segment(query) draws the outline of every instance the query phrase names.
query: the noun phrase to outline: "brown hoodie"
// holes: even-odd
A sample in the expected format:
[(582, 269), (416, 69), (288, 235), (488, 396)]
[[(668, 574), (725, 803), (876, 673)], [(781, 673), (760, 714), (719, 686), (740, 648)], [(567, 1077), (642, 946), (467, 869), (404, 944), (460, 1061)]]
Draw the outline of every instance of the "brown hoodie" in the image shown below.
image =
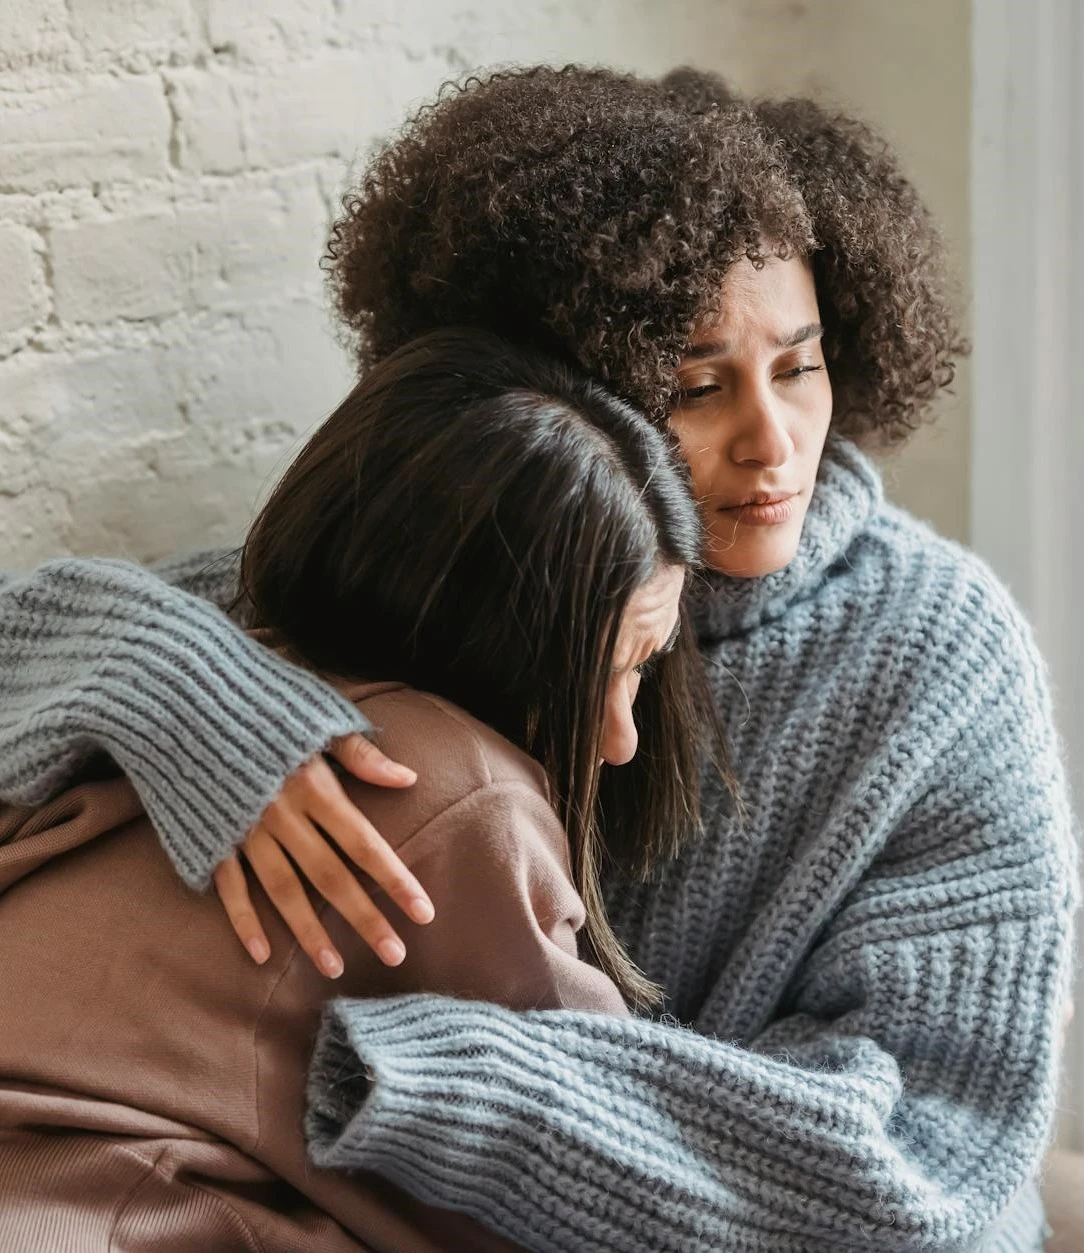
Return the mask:
[(570, 880), (566, 837), (549, 803), (542, 769), (496, 733), (442, 700), (393, 683), (351, 690), (390, 755), (417, 768), (420, 782), (404, 793), (347, 783), (349, 793), (429, 890), (437, 910), (434, 923), (418, 928), (396, 915), (409, 955), (399, 968), (384, 967), (330, 906), (317, 907), (347, 966), (337, 982), (320, 977), (258, 889), (253, 898), (272, 945), (271, 960), (257, 968), (237, 941), (215, 896), (196, 896), (176, 877), (128, 781), (118, 778), (82, 784), (39, 810), (0, 809), (0, 1248), (9, 1253), (195, 1253), (378, 1250), (388, 1253), (506, 1250), (512, 1247), (460, 1215), (423, 1206), (374, 1175), (318, 1170), (306, 1161), (301, 1127), (305, 1073), (322, 1004), (330, 995), (376, 996), (425, 990), (499, 1002), (513, 1008), (564, 1007), (626, 1013), (614, 984), (576, 956), (583, 906)]

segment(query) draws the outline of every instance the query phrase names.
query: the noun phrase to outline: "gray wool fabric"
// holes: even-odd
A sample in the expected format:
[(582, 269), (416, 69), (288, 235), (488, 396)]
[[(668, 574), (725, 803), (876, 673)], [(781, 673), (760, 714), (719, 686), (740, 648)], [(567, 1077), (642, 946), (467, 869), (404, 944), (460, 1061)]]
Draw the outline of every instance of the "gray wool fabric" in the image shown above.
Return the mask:
[(308, 674), (281, 661), (235, 626), (210, 599), (225, 604), (236, 584), (236, 563), (215, 554), (199, 553), (153, 572), (120, 561), (66, 559), (50, 562), (24, 576), (0, 576), (0, 798), (19, 804), (39, 804), (59, 790), (98, 753), (109, 753), (132, 780), (179, 874), (194, 888), (207, 887), (212, 870), (242, 839), (293, 770), (339, 735), (369, 727), (354, 705)]
[[(709, 782), (705, 833), (647, 886), (612, 877), (607, 893), (612, 919), (639, 964), (667, 990), (666, 1016), (654, 1021), (555, 1011), (514, 1013), (494, 1006), (429, 996), (334, 1002), (326, 1013), (310, 1073), (309, 1145), (317, 1164), (374, 1169), (426, 1200), (466, 1211), (534, 1251), (714, 1250), (799, 1253), (917, 1250), (1036, 1253), (1044, 1224), (1034, 1182), (1053, 1121), (1058, 1043), (1068, 988), (1076, 870), (1067, 797), (1042, 667), (1022, 618), (981, 562), (884, 503), (875, 470), (851, 445), (835, 443), (826, 455), (797, 558), (781, 573), (756, 581), (710, 577), (697, 595), (698, 630), (719, 708), (731, 736), (746, 808), (740, 822), (721, 787)], [(223, 615), (147, 573), (118, 563), (62, 562), (0, 588), (0, 794), (40, 800), (93, 748), (109, 750), (134, 778), (182, 874), (199, 883), (294, 764), (346, 726), (340, 702), (254, 647)], [(253, 776), (226, 798), (214, 763), (252, 756)], [(159, 757), (183, 761), (167, 786)], [(228, 572), (198, 588), (230, 587)]]
[(755, 582), (712, 578), (697, 605), (702, 646), (738, 763), (747, 814), (739, 824), (721, 787), (710, 785), (705, 835), (650, 885), (609, 882), (610, 914), (638, 963), (667, 990), (666, 1021), (620, 1020), (563, 1012), (512, 1013), (492, 1006), (429, 998), (334, 1003), (326, 1016), (311, 1075), (310, 1145), (317, 1163), (374, 1168), (428, 1201), (463, 1209), (534, 1250), (721, 1250), (796, 1253), (884, 1250), (1039, 1250), (1044, 1226), (1033, 1183), (1054, 1115), (1057, 1045), (1067, 993), (1075, 870), (1067, 795), (1041, 666), (1025, 624), (981, 562), (884, 503), (875, 470), (854, 448), (840, 444), (827, 455), (796, 560), (783, 572)]

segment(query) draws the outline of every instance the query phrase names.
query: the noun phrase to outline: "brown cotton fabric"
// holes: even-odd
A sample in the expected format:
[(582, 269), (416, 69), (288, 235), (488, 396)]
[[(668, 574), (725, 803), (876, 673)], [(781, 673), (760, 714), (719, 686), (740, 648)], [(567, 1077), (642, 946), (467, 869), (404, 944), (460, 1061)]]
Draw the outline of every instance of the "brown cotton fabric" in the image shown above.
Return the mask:
[(330, 906), (317, 907), (347, 966), (337, 982), (320, 976), (257, 888), (253, 897), (273, 947), (270, 962), (257, 968), (238, 942), (216, 897), (194, 895), (175, 875), (129, 783), (121, 778), (84, 783), (39, 810), (0, 809), (0, 1248), (7, 1253), (155, 1253), (379, 1250), (383, 1253), (510, 1249), (460, 1214), (425, 1207), (376, 1176), (319, 1170), (307, 1163), (302, 1132), (304, 1079), (322, 1004), (329, 996), (377, 996), (423, 990), (491, 1000), (513, 1007), (566, 1007), (625, 1013), (618, 991), (602, 973), (577, 959), (576, 936), (584, 910), (570, 880), (567, 847), (539, 766), (500, 737), (446, 702), (391, 683), (350, 692), (379, 731), (383, 749), (419, 770), (419, 784), (401, 793), (348, 781), (348, 792), (431, 892), (437, 913), (432, 925), (415, 927), (378, 895), (407, 942), (407, 960), (396, 969), (384, 968)]

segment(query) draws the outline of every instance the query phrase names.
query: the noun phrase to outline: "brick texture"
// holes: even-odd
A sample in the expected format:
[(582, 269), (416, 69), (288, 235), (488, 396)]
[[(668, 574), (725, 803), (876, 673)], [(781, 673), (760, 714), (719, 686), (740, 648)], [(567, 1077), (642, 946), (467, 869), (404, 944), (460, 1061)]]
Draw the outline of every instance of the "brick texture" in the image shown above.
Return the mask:
[(0, 347), (7, 341), (18, 346), (25, 342), (31, 329), (43, 320), (48, 308), (48, 294), (34, 242), (35, 236), (24, 229), (0, 225), (0, 274), (3, 283), (0, 301)]
[(255, 501), (296, 443), (340, 398), (353, 377), (325, 304), (318, 261), (338, 196), (366, 152), (447, 81), (498, 61), (603, 61), (651, 70), (696, 57), (709, 28), (726, 28), (738, 0), (681, 0), (669, 7), (641, 0), (549, 0), (540, 6), (494, 0), (6, 0), (0, 17), (0, 568), (20, 567), (59, 552), (121, 552), (142, 558), (241, 536)]
[[(330, 217), (348, 177), (372, 145), (451, 79), (498, 63), (607, 63), (655, 73), (685, 61), (722, 69), (744, 87), (801, 90), (832, 67), (820, 7), (788, 0), (550, 0), (532, 6), (518, 0), (0, 0), (0, 568), (21, 567), (58, 552), (124, 551), (141, 558), (241, 536), (255, 497), (288, 450), (340, 397), (351, 377), (350, 363), (337, 348), (317, 265)], [(931, 33), (940, 31), (932, 5), (924, 4)]]

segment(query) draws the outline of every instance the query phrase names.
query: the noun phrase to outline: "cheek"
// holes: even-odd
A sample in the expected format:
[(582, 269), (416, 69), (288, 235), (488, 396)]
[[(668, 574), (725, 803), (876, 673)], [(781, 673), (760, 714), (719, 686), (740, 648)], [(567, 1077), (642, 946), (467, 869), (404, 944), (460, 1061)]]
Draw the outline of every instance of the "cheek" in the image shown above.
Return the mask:
[(815, 388), (811, 389), (812, 394), (803, 416), (802, 429), (805, 433), (807, 445), (815, 449), (818, 455), (824, 444), (830, 426), (833, 413), (833, 394), (827, 371), (817, 377)]
[(710, 495), (718, 461), (718, 454), (710, 439), (710, 431), (704, 423), (675, 418), (671, 422), (671, 430), (677, 440), (679, 449), (690, 470), (693, 494), (697, 498)]

